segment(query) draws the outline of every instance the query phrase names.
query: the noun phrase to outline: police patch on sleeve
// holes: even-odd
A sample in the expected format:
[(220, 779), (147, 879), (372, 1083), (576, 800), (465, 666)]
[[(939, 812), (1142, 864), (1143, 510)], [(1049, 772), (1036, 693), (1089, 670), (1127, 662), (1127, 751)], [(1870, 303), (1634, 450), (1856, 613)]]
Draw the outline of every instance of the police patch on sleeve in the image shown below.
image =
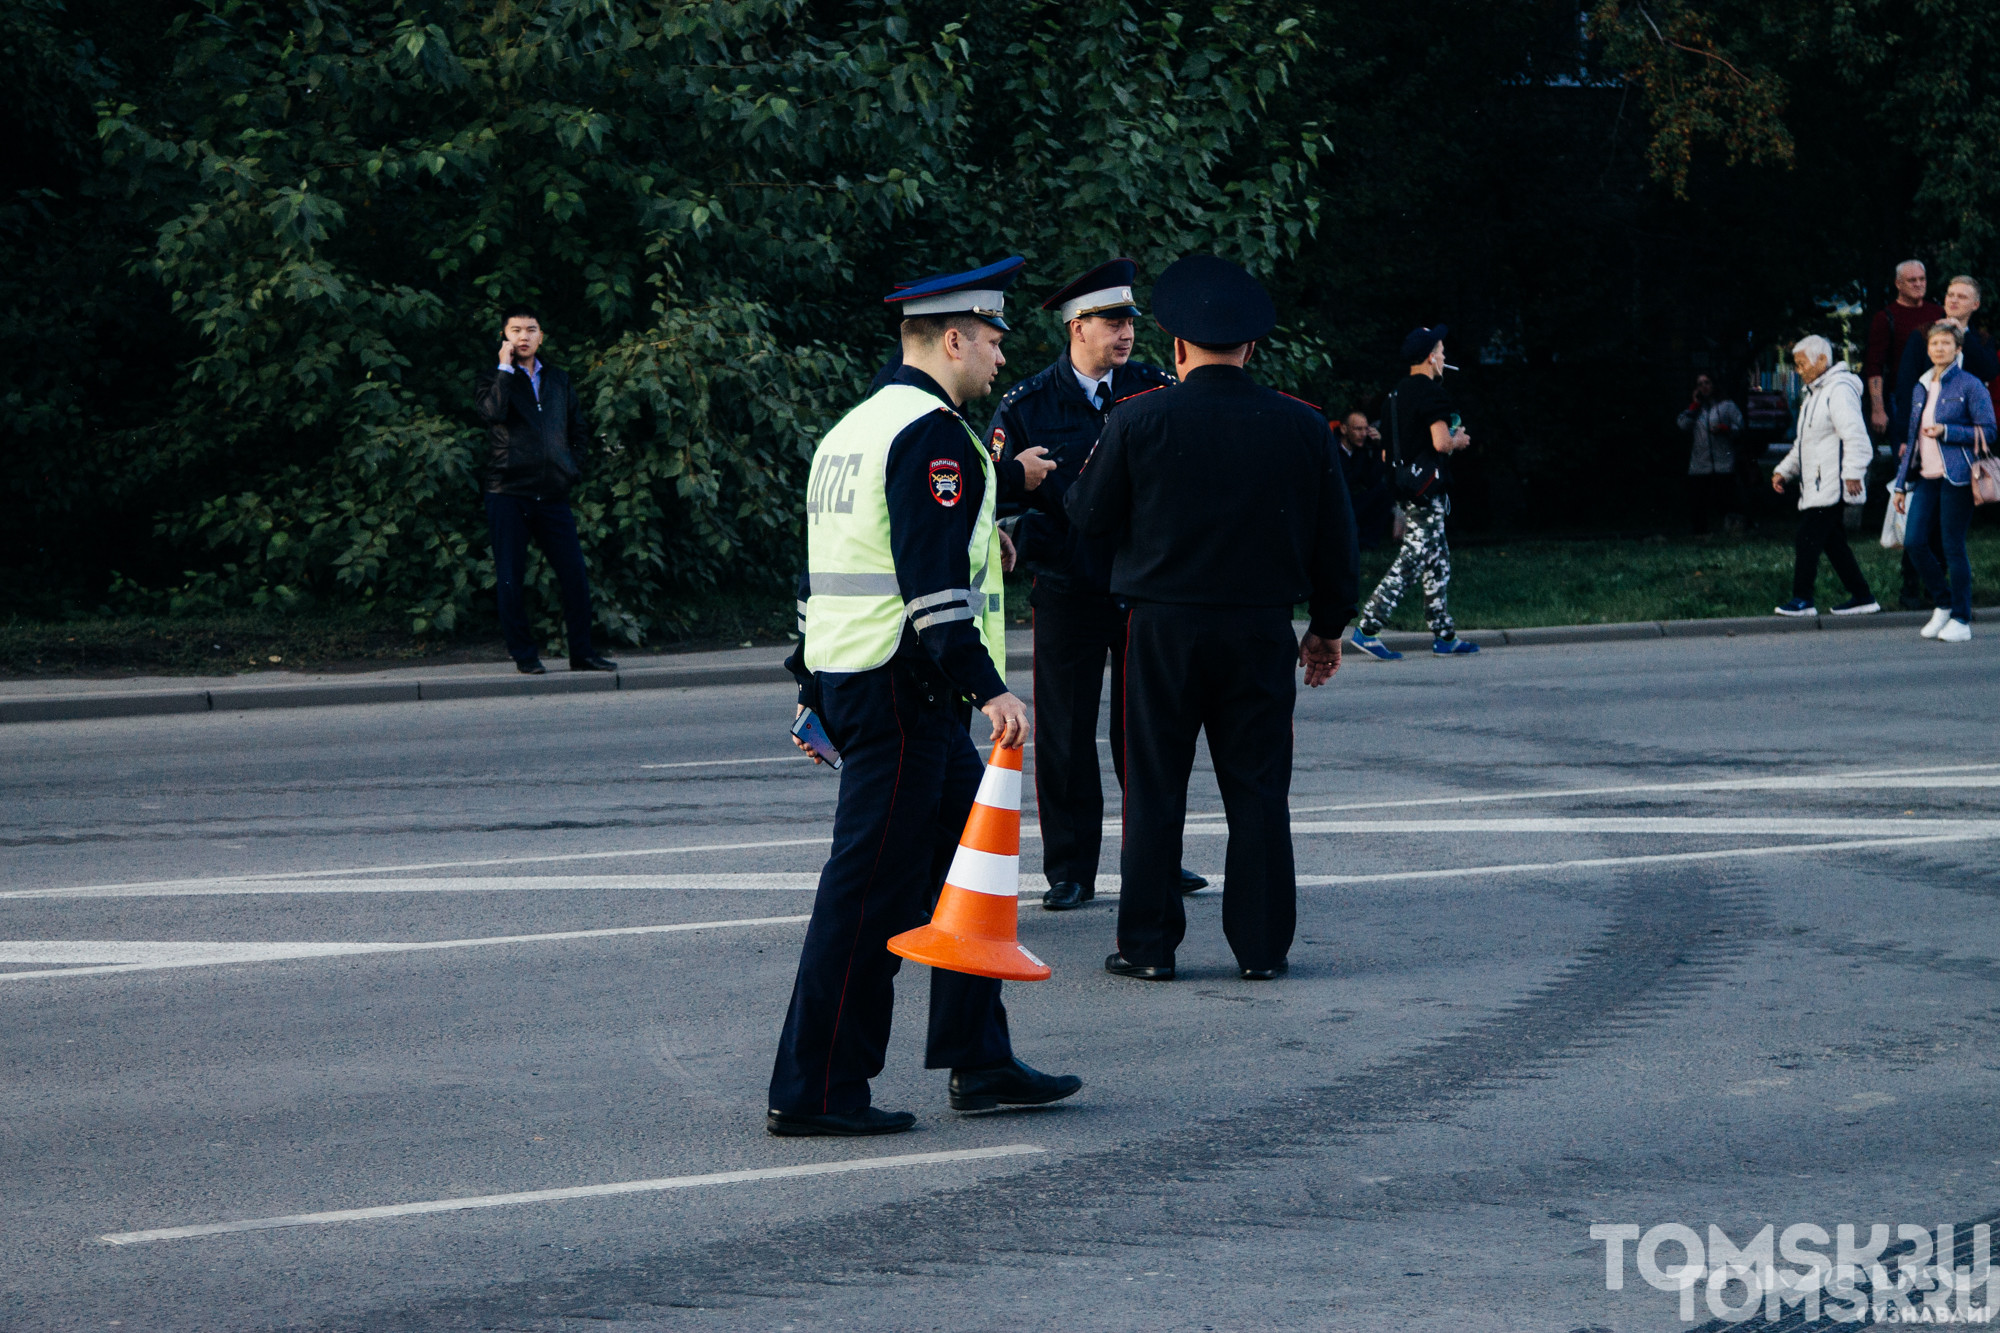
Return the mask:
[(951, 458), (932, 459), (928, 466), (929, 483), (934, 498), (941, 506), (949, 508), (957, 506), (962, 495), (962, 472), (959, 460)]
[(994, 461), (998, 462), (1003, 457), (1007, 442), (1006, 431), (1002, 428), (995, 428), (992, 432), (989, 444), (989, 451)]

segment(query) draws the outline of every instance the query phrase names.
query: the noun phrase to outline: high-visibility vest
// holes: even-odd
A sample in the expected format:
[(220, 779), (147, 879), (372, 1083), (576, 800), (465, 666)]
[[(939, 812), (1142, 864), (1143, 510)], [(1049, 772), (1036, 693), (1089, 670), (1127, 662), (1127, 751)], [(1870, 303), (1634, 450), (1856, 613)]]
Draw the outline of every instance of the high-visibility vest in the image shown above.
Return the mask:
[[(993, 465), (976, 433), (960, 418), (986, 481), (968, 547), (970, 588), (940, 590), (905, 603), (894, 566), (886, 488), (886, 469), (891, 444), (905, 428), (943, 406), (938, 396), (910, 385), (890, 384), (849, 412), (824, 437), (812, 460), (806, 509), (808, 593), (804, 616), (805, 662), (811, 671), (858, 672), (882, 666), (895, 654), (906, 621), (919, 630), (954, 620), (973, 619), (997, 671), (1005, 677), (1005, 612), (1000, 540), (995, 518), (996, 483)], [(951, 479), (939, 477), (932, 484), (949, 486)]]

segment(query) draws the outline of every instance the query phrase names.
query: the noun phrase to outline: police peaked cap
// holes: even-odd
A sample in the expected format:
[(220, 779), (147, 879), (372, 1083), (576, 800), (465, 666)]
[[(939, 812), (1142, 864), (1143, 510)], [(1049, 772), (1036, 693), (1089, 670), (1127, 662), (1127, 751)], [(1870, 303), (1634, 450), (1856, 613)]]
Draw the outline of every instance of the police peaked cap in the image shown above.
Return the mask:
[(1192, 255), (1177, 261), (1161, 273), (1153, 288), (1154, 318), (1167, 333), (1190, 342), (1218, 347), (1229, 347), (1263, 338), (1276, 326), (1276, 308), (1262, 285), (1241, 266), (1213, 255)]
[(884, 298), (884, 304), (900, 306), (903, 318), (927, 315), (970, 313), (1003, 333), (1009, 329), (1003, 317), (1005, 291), (1026, 264), (1020, 256), (1011, 256), (998, 262), (966, 272), (928, 277), (900, 287)]
[(1045, 310), (1057, 310), (1063, 323), (1093, 314), (1115, 318), (1137, 317), (1140, 313), (1133, 299), (1133, 285), (1136, 275), (1136, 264), (1128, 258), (1117, 258), (1102, 264), (1083, 274), (1049, 297), (1040, 307)]
[(1401, 346), (1402, 361), (1408, 365), (1414, 365), (1427, 359), (1437, 344), (1445, 339), (1449, 331), (1447, 325), (1441, 324), (1433, 327), (1416, 329), (1407, 334)]

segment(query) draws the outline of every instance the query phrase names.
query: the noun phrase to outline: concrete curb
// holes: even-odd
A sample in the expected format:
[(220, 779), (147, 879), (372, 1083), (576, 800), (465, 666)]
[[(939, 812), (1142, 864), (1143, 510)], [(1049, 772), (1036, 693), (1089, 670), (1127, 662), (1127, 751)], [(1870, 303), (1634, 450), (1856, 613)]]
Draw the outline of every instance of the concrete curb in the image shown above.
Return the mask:
[[(0, 724), (371, 704), (790, 683), (791, 676), (778, 662), (732, 662), (629, 668), (613, 673), (553, 673), (542, 676), (494, 674), (237, 686), (205, 689), (116, 691), (106, 690), (0, 699)], [(1481, 647), (1560, 645), (1652, 639), (1920, 626), (1927, 614), (1897, 612), (1858, 617), (1766, 617), (1461, 631)], [(1007, 658), (1009, 670), (1027, 670), (1033, 664), (1025, 633), (1015, 632)], [(1391, 632), (1381, 636), (1389, 646), (1404, 651), (1428, 647), (1429, 633)], [(1977, 613), (1985, 623), (2000, 623), (2000, 608), (1981, 608)]]
[[(1774, 616), (1536, 627), (1502, 630), (1466, 630), (1460, 634), (1483, 647), (1559, 645), (1666, 638), (1731, 637), (1787, 633), (1921, 627), (1929, 618), (1929, 613), (1900, 611), (1857, 616), (1778, 617)], [(1432, 636), (1426, 632), (1388, 632), (1379, 636), (1386, 645), (1399, 651), (1428, 648)], [(2000, 620), (2000, 608), (1975, 608), (1975, 614), (1984, 624)]]

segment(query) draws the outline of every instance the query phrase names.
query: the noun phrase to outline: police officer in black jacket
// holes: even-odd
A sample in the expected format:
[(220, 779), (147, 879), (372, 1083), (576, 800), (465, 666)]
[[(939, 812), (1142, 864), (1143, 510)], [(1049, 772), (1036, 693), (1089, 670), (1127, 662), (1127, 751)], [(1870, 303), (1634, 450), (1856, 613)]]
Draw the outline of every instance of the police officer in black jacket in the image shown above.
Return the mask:
[(493, 542), (500, 623), (507, 647), (522, 674), (545, 674), (525, 610), (523, 583), (530, 540), (541, 549), (558, 581), (572, 671), (614, 671), (617, 665), (592, 649), (590, 587), (568, 494), (579, 477), (578, 459), (589, 438), (579, 402), (566, 372), (543, 363), (537, 355), (544, 337), (536, 314), (524, 305), (505, 310), (498, 366), (481, 372), (476, 385), (476, 410), (489, 427), (489, 452), (484, 474), (485, 503)]
[[(1243, 367), (1275, 322), (1275, 308), (1261, 286), (1243, 268), (1202, 254), (1170, 265), (1154, 286), (1155, 317), (1174, 338), (1179, 387), (1140, 395), (1115, 408), (1086, 467), (1067, 491), (1067, 513), (1081, 536), (1115, 541), (1110, 591), (1130, 604), (1126, 650), (1126, 795), (1117, 950), (1105, 960), (1111, 973), (1148, 980), (1171, 980), (1186, 921), (1177, 880), (1189, 779), (1198, 733), (1205, 730), (1228, 820), (1223, 927), (1244, 979), (1266, 981), (1284, 973), (1294, 932), (1296, 884), (1289, 825), (1294, 663), (1303, 662), (1308, 686), (1320, 686), (1339, 668), (1339, 634), (1355, 612), (1357, 559), (1353, 515), (1326, 421), (1310, 404), (1257, 385)], [(1310, 625), (1302, 643), (1293, 637), (1291, 609), (1302, 600), (1310, 607)]]
[[(1114, 770), (1123, 786), (1124, 610), (1109, 593), (1111, 546), (1107, 540), (1081, 541), (1063, 514), (1063, 497), (1098, 437), (1113, 403), (1175, 382), (1173, 375), (1133, 359), (1136, 265), (1120, 257), (1088, 271), (1049, 297), (1041, 309), (1056, 311), (1066, 330), (1066, 348), (1056, 361), (1006, 393), (988, 428), (988, 449), (1006, 461), (1043, 451), (1055, 470), (1003, 516), (1003, 527), (1011, 526), (1020, 560), (1033, 576), (1034, 702), (1038, 739), (1034, 770), (1049, 910), (1073, 909), (1094, 898), (1103, 820), (1103, 798), (1095, 732), (1107, 658), (1111, 667), (1110, 749)], [(1196, 892), (1207, 880), (1182, 870), (1182, 891)]]

